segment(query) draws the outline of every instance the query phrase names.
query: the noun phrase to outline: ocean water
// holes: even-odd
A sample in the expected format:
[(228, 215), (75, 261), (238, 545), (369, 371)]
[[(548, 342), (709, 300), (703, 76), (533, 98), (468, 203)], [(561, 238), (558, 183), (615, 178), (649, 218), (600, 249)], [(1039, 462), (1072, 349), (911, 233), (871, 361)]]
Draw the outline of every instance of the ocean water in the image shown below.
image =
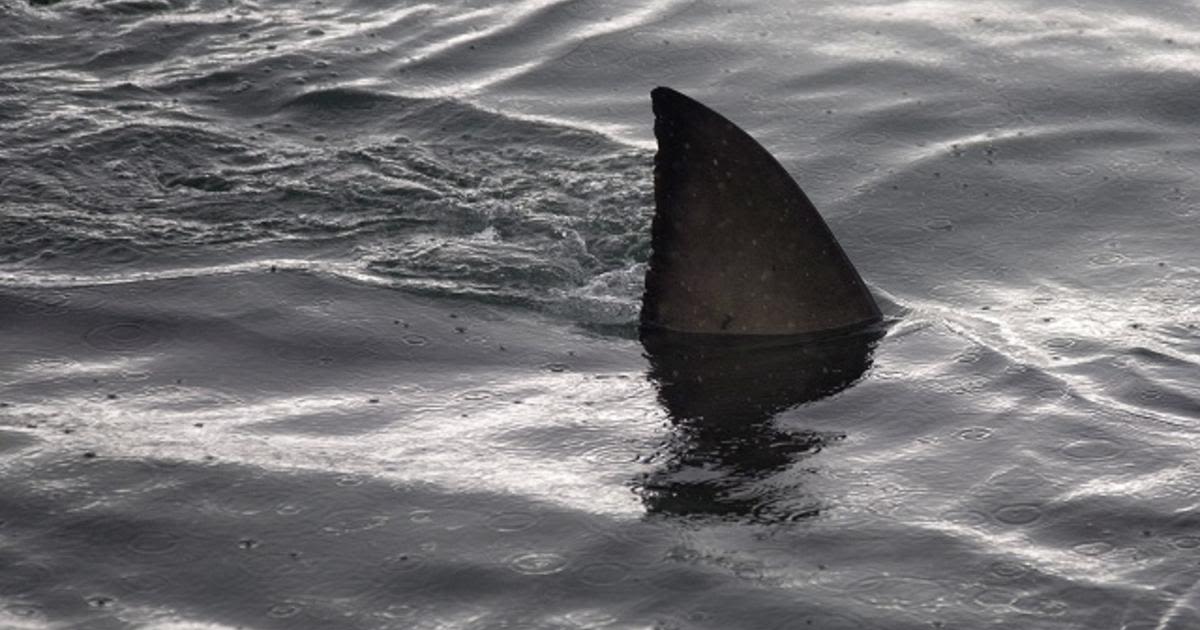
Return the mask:
[[(374, 0), (0, 0), (0, 627), (204, 630), (295, 628), (399, 629), (1192, 628), (1200, 626), (1200, 233), (1199, 10), (1194, 3), (969, 1), (641, 2), (587, 0), (411, 3)], [(650, 236), (653, 142), (649, 89), (673, 86), (732, 118), (778, 156), (817, 205), (890, 317), (882, 337), (794, 350), (643, 347), (635, 327)]]

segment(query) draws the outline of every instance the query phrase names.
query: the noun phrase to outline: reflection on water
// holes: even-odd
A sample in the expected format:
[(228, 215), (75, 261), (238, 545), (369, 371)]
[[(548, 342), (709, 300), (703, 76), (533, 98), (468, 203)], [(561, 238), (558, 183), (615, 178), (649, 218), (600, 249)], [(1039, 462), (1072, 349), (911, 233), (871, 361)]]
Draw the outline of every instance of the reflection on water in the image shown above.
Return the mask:
[[(773, 474), (789, 468), (797, 460), (842, 436), (812, 431), (786, 431), (775, 427), (774, 416), (791, 408), (836, 394), (857, 382), (870, 366), (872, 350), (883, 333), (877, 328), (825, 339), (686, 334), (663, 331), (643, 331), (642, 340), (650, 366), (649, 375), (673, 426), (673, 433), (658, 455), (664, 462), (640, 482), (641, 497), (648, 512), (682, 516), (709, 516), (743, 518), (761, 523), (818, 515), (820, 506), (800, 489), (770, 480)], [(788, 497), (787, 506), (778, 501), (784, 496)]]

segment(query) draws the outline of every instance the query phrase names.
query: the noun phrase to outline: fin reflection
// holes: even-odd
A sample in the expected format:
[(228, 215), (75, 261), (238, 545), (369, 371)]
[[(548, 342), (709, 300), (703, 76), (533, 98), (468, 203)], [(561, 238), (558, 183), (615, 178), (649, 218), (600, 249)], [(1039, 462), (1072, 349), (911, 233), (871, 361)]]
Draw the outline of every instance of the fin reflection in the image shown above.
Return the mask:
[(777, 428), (773, 419), (785, 410), (831, 396), (853, 385), (869, 369), (873, 348), (883, 330), (872, 329), (813, 341), (788, 337), (753, 337), (689, 334), (643, 329), (642, 342), (650, 363), (649, 375), (674, 428), (671, 437), (658, 454), (663, 463), (639, 482), (639, 493), (648, 512), (668, 515), (742, 518), (757, 522), (775, 522), (817, 515), (820, 505), (795, 484), (770, 478), (792, 468), (792, 464), (842, 436), (812, 431), (791, 432)]

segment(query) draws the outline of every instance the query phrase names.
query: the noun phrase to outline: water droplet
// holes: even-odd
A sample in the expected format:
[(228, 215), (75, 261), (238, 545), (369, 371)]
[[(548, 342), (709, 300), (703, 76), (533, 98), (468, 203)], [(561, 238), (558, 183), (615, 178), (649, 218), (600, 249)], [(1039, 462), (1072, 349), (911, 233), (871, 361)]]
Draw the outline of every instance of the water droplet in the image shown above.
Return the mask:
[(941, 513), (941, 518), (949, 522), (961, 525), (970, 526), (979, 526), (989, 521), (987, 515), (981, 512), (972, 510), (952, 510)]
[(115, 604), (116, 600), (108, 596), (98, 595), (87, 598), (86, 601), (89, 607), (96, 608), (108, 608)]
[(1018, 208), (1027, 216), (1036, 216), (1042, 214), (1054, 213), (1062, 210), (1067, 204), (1066, 200), (1060, 197), (1052, 195), (1034, 195), (1018, 203)]
[(582, 456), (584, 460), (599, 464), (625, 464), (636, 461), (638, 453), (624, 444), (620, 443), (604, 443), (586, 449)]
[(6, 607), (5, 610), (14, 616), (20, 618), (29, 619), (38, 618), (44, 616), (42, 610), (37, 606), (29, 604), (13, 604)]
[(1122, 453), (1123, 449), (1118, 443), (1111, 440), (1101, 439), (1089, 439), (1071, 442), (1062, 447), (1061, 452), (1066, 456), (1073, 459), (1094, 461), (1111, 459), (1116, 457)]
[(959, 431), (956, 436), (961, 439), (973, 441), (981, 441), (990, 438), (992, 434), (992, 429), (985, 427), (971, 427)]
[(573, 624), (572, 627), (583, 628), (603, 628), (611, 626), (617, 623), (618, 619), (611, 614), (592, 609), (586, 609), (567, 612), (562, 618)]
[(425, 566), (427, 562), (426, 557), (420, 554), (406, 552), (390, 555), (385, 561), (390, 572), (410, 572), (415, 571)]
[(954, 227), (953, 223), (949, 218), (941, 217), (936, 217), (928, 220), (924, 224), (927, 229), (938, 231), (951, 231)]
[(275, 509), (277, 514), (288, 516), (298, 514), (305, 509), (301, 506), (290, 504), (284, 504)]
[(1017, 595), (1009, 591), (998, 589), (987, 589), (975, 595), (974, 600), (977, 603), (984, 606), (1007, 606), (1012, 604), (1017, 599)]
[(1181, 536), (1173, 539), (1172, 544), (1180, 549), (1194, 549), (1200, 546), (1200, 537), (1190, 536)]
[(1040, 518), (1042, 513), (1041, 509), (1038, 505), (1032, 504), (1014, 504), (1001, 507), (994, 512), (995, 518), (1004, 523), (1012, 525), (1024, 525), (1032, 523)]
[(285, 602), (273, 605), (267, 610), (267, 615), (274, 618), (287, 618), (294, 617), (302, 611), (302, 607), (299, 603)]
[(510, 567), (517, 572), (530, 575), (546, 575), (560, 572), (566, 568), (568, 561), (562, 556), (555, 553), (541, 553), (535, 552), (520, 555), (513, 558), (509, 561)]
[(160, 342), (160, 335), (146, 324), (135, 322), (121, 322), (97, 327), (85, 333), (85, 341), (91, 346), (101, 350), (117, 352), (125, 352), (146, 349)]
[(1038, 390), (1036, 394), (1039, 399), (1046, 400), (1051, 400), (1060, 399), (1066, 396), (1067, 392), (1062, 389), (1051, 387)]
[(616, 584), (626, 579), (630, 573), (630, 569), (623, 564), (612, 562), (598, 562), (582, 566), (577, 573), (580, 581), (593, 586), (606, 586)]
[(1072, 165), (1064, 166), (1057, 171), (1061, 174), (1070, 177), (1084, 177), (1095, 173), (1095, 169), (1092, 167), (1085, 164), (1074, 164)]
[(1049, 348), (1055, 350), (1064, 350), (1075, 346), (1077, 342), (1075, 339), (1067, 337), (1057, 337), (1048, 339), (1044, 343), (1044, 345)]
[(1124, 255), (1114, 252), (1105, 252), (1091, 256), (1088, 260), (1093, 264), (1101, 266), (1116, 265), (1124, 262), (1128, 259)]
[(1080, 543), (1072, 546), (1073, 551), (1081, 555), (1092, 557), (1100, 556), (1110, 552), (1115, 548), (1112, 544), (1102, 541), (1095, 541), (1093, 542)]
[(364, 509), (348, 508), (330, 513), (323, 519), (322, 531), (336, 535), (340, 535), (370, 530), (380, 527), (388, 522), (389, 518), (385, 515)]
[(992, 562), (989, 566), (989, 572), (999, 577), (1006, 579), (1014, 579), (1024, 575), (1030, 571), (1029, 566), (1019, 562), (1004, 560)]

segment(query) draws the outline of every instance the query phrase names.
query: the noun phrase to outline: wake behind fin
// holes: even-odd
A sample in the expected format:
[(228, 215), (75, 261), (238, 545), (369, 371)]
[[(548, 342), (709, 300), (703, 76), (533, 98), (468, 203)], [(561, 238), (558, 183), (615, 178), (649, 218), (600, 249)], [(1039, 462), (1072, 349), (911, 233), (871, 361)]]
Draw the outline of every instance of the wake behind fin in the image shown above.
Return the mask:
[(651, 92), (658, 149), (655, 159), (655, 214), (652, 227), (652, 252), (647, 270), (641, 315), (641, 327), (689, 333), (744, 335), (810, 335), (851, 329), (879, 321), (880, 311), (866, 286), (814, 206), (784, 168), (748, 134), (706, 106), (670, 88), (658, 87)]

